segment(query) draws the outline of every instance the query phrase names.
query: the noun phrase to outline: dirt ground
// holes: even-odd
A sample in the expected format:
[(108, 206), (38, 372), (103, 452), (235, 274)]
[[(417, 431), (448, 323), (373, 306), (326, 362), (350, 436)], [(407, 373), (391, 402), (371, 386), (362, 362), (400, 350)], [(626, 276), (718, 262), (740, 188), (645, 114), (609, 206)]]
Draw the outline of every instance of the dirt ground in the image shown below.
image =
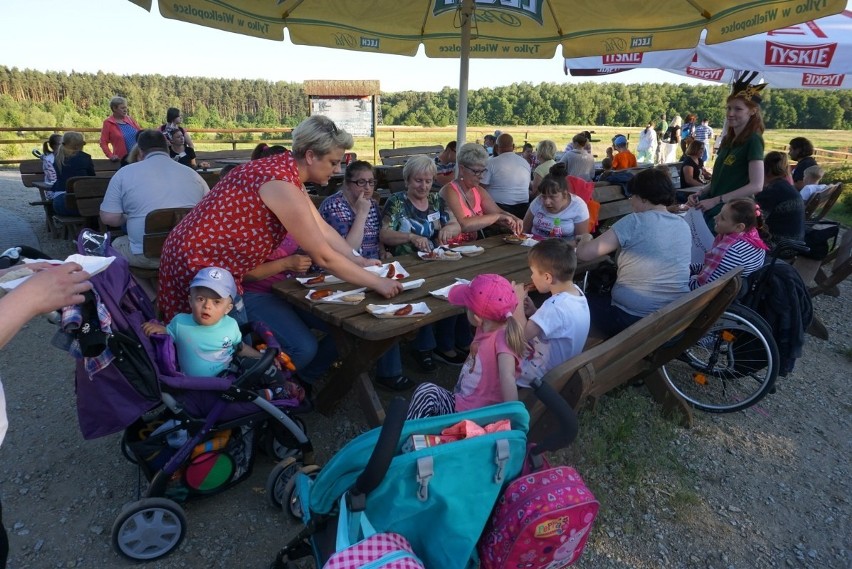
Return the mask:
[[(852, 568), (850, 552), (850, 459), (852, 448), (849, 384), (852, 337), (849, 322), (852, 286), (845, 282), (840, 298), (820, 297), (814, 307), (831, 332), (829, 342), (810, 338), (795, 372), (779, 384), (778, 393), (745, 412), (714, 416), (697, 413), (695, 429), (678, 429), (670, 446), (694, 480), (689, 502), (673, 500), (666, 477), (648, 476), (641, 483), (653, 487), (659, 499), (637, 499), (640, 488), (619, 486), (606, 474), (586, 481), (602, 502), (601, 514), (579, 567), (652, 569), (660, 567), (733, 569), (775, 567)], [(72, 357), (49, 344), (56, 327), (39, 317), (26, 326), (0, 354), (0, 371), (7, 394), (10, 429), (0, 453), (0, 479), (5, 523), (11, 538), (10, 569), (136, 567), (111, 549), (111, 526), (124, 504), (137, 499), (140, 482), (136, 468), (121, 456), (118, 434), (88, 441), (81, 438), (76, 418)], [(170, 557), (145, 564), (151, 568), (264, 568), (297, 525), (267, 503), (264, 487), (273, 462), (261, 454), (249, 479), (222, 494), (184, 505), (189, 529), (183, 545)], [(309, 434), (318, 450), (318, 464), (324, 464), (342, 444), (367, 428), (352, 398), (329, 417), (313, 413), (306, 417)], [(25, 205), (36, 197), (35, 191), (23, 188), (15, 170), (0, 170), (0, 206), (32, 225), (46, 252), (60, 258), (71, 252), (70, 244), (49, 239), (44, 232), (42, 210)], [(440, 378), (451, 382), (456, 369), (441, 367)], [(624, 396), (644, 400), (644, 390), (634, 390)], [(619, 461), (614, 455), (612, 469), (617, 470)]]

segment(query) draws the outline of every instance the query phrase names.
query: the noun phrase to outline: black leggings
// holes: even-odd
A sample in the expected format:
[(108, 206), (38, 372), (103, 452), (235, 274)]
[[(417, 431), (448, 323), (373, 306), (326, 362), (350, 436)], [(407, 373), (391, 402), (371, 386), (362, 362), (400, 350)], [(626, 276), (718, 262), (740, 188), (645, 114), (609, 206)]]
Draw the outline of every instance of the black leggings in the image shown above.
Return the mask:
[(7, 565), (7, 561), (9, 550), (8, 536), (2, 521), (2, 503), (0, 503), (0, 569), (5, 569)]

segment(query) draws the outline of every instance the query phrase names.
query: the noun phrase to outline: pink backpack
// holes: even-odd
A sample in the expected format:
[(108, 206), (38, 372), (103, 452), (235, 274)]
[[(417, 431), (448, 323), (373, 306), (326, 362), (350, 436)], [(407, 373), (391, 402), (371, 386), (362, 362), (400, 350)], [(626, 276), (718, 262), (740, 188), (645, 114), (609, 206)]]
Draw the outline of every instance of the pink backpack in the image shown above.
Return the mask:
[(377, 533), (363, 512), (350, 512), (346, 502), (346, 493), (340, 500), (340, 511), (337, 530), (336, 551), (323, 566), (323, 569), (358, 569), (364, 567), (379, 569), (426, 569), (413, 551), (409, 541), (401, 534), (390, 532)]
[(482, 569), (514, 569), (524, 567), (544, 569), (561, 569), (575, 562), (580, 556), (586, 543), (592, 524), (600, 505), (574, 468), (560, 466), (522, 475), (507, 486), (497, 504), (479, 544)]

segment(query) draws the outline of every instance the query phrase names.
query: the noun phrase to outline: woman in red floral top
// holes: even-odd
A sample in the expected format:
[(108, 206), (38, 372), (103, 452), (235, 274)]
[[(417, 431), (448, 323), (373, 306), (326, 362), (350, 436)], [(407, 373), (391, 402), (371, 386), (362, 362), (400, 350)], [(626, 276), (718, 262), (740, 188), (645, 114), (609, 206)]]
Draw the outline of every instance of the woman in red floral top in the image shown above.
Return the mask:
[(347, 282), (371, 288), (389, 299), (401, 292), (401, 285), (396, 281), (379, 277), (359, 267), (379, 262), (356, 257), (343, 238), (321, 218), (306, 193), (304, 183), (308, 181), (326, 185), (331, 176), (339, 172), (344, 151), (354, 146), (352, 136), (339, 128), (327, 117), (316, 115), (307, 119), (294, 129), (292, 151), (249, 162), (234, 169), (214, 187), (168, 236), (163, 248), (159, 272), (160, 286), (158, 296), (159, 305), (166, 323), (177, 313), (189, 311), (188, 298), (189, 284), (194, 274), (202, 268), (214, 265), (232, 272), (242, 295), (242, 276), (260, 265), (289, 232), (315, 263)]

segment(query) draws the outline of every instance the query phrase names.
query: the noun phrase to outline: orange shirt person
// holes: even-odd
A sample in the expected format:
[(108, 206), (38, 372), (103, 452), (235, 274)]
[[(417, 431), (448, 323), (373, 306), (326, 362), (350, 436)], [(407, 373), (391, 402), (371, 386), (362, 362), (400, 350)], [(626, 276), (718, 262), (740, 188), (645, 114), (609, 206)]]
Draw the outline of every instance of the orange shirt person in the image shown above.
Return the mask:
[[(627, 139), (624, 135), (616, 135), (612, 140), (613, 145), (607, 149), (607, 156), (612, 159), (612, 170), (621, 170), (636, 167), (637, 163), (636, 156), (627, 149), (628, 144)], [(613, 149), (618, 153), (613, 155)]]

